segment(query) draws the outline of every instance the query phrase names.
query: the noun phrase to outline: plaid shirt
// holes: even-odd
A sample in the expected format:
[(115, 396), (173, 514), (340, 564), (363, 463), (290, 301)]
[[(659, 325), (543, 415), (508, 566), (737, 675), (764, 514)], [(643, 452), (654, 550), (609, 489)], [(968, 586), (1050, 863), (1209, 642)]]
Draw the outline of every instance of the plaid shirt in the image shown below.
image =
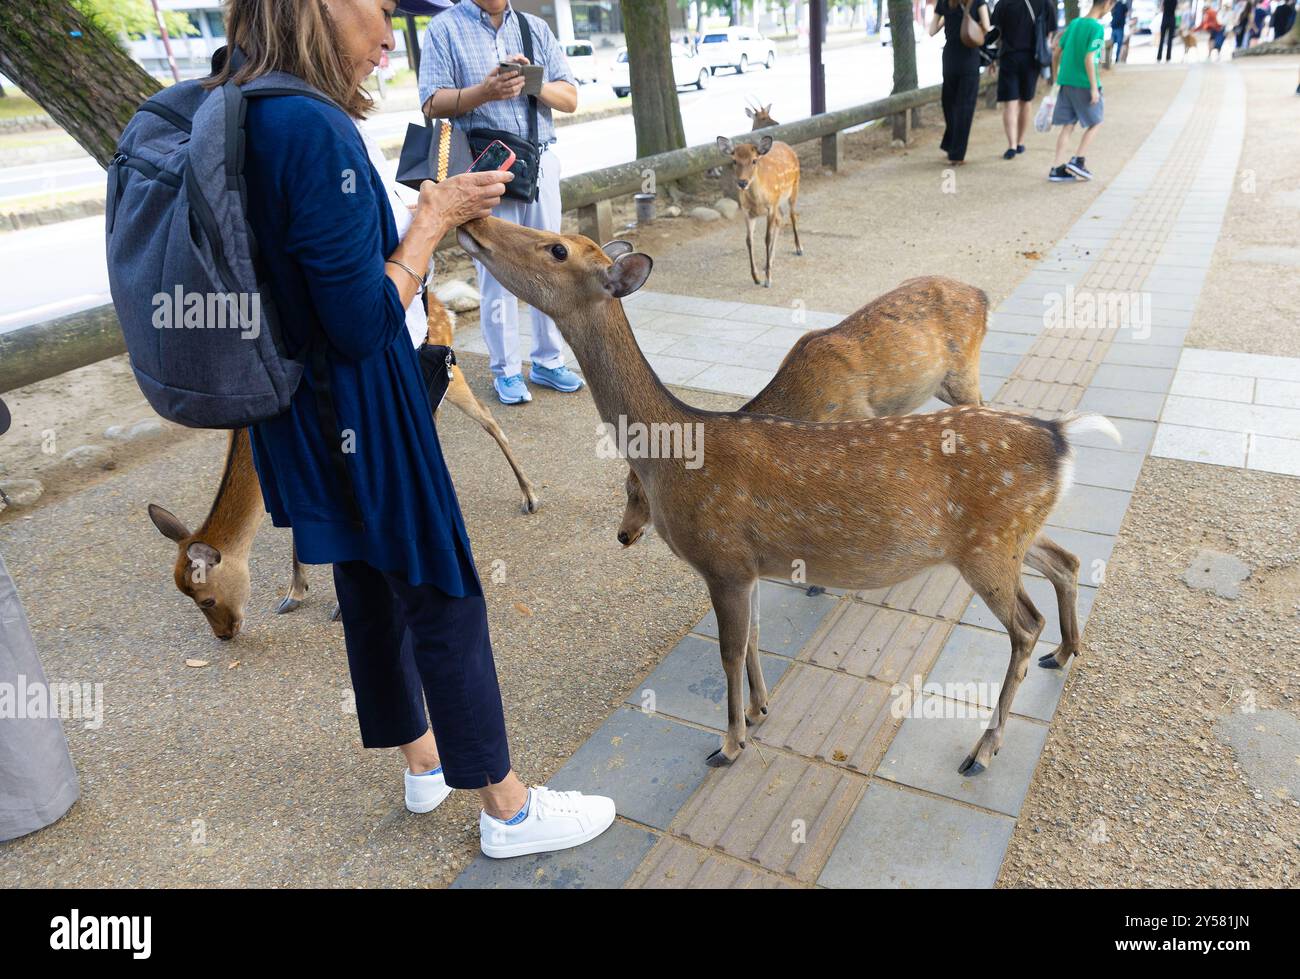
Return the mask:
[[(493, 27), (490, 15), (471, 0), (460, 0), (454, 7), (430, 20), (422, 46), (419, 79), (419, 98), (422, 106), (437, 90), (464, 88), (478, 84), (498, 63), (524, 51), (516, 13), (508, 3), (499, 30)], [(528, 96), (521, 95), (513, 99), (489, 102), (452, 120), (455, 127), (464, 130), (481, 127), (508, 131), (527, 139), (529, 103)], [(564, 54), (548, 25), (538, 17), (525, 14), (528, 18), (535, 62), (544, 66), (544, 82), (565, 81), (578, 86)], [(538, 100), (538, 142), (544, 146), (556, 140), (550, 108)]]

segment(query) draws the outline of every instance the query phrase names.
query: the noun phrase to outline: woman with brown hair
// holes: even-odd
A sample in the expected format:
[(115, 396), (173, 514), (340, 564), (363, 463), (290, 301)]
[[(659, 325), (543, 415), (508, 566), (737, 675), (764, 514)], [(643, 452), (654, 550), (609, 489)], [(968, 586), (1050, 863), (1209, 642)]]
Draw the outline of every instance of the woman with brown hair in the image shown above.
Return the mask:
[[(406, 806), (414, 812), (430, 812), (455, 788), (479, 790), (481, 846), (487, 856), (502, 857), (560, 849), (589, 841), (613, 823), (614, 805), (608, 798), (526, 787), (512, 771), (483, 594), (453, 485), (443, 459), (416, 350), (405, 326), (405, 310), (424, 288), (434, 248), (450, 228), (490, 213), (504, 192), (508, 172), (464, 174), (439, 183), (425, 182), (404, 238), (399, 235), (384, 183), (372, 166), (356, 124), (372, 106), (361, 84), (395, 43), (391, 24), (398, 0), (229, 0), (226, 17), (231, 53), (209, 84), (245, 83), (272, 71), (287, 72), (314, 86), (325, 98), (291, 95), (250, 100), (247, 107), (245, 165), (249, 222), (258, 246), (261, 278), (271, 294), (290, 355), (325, 342), (325, 377), (307, 370), (288, 412), (250, 428), (253, 455), (266, 505), (276, 526), (291, 527), (299, 558), (307, 563), (332, 563), (363, 746), (400, 747), (406, 759)], [(354, 507), (342, 492), (317, 413), (316, 390), (332, 393)]]

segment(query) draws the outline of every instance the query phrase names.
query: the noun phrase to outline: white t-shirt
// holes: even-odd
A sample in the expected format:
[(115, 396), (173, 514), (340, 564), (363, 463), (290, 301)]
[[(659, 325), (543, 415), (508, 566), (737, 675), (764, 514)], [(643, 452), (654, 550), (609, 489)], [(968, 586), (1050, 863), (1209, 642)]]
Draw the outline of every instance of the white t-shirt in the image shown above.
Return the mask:
[[(417, 295), (406, 310), (406, 323), (414, 346), (419, 347), (424, 341), (427, 335), (427, 318), (421, 298)], [(413, 220), (411, 213), (398, 192), (394, 183), (385, 181), (398, 233), (399, 239), (404, 237)], [(385, 157), (376, 143), (372, 140), (361, 126), (357, 124), (372, 165), (382, 180), (387, 164)], [(432, 260), (428, 274), (432, 275)]]

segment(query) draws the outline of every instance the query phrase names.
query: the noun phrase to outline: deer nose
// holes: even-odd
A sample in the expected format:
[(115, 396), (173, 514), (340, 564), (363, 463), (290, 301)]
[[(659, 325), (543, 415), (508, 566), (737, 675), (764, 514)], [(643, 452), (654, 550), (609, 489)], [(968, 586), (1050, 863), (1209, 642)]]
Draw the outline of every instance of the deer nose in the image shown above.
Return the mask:
[(748, 180), (737, 179), (737, 184), (738, 188), (744, 190), (747, 186)]
[(617, 538), (619, 543), (625, 546), (629, 545), (630, 541), (629, 534), (625, 531), (618, 531)]

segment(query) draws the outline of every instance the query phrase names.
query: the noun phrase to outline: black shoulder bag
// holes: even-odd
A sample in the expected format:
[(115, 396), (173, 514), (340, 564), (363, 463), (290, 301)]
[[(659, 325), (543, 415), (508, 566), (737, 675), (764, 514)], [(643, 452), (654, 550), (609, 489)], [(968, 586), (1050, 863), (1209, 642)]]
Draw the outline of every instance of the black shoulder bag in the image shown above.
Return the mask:
[[(495, 140), (499, 140), (514, 152), (516, 159), (510, 169), (515, 178), (506, 185), (504, 197), (530, 203), (537, 201), (539, 190), (539, 174), (541, 150), (538, 145), (538, 104), (535, 96), (529, 96), (528, 138), (524, 139), (511, 132), (488, 128), (474, 128), (467, 132), (472, 156), (476, 158)], [(531, 34), (526, 15), (516, 10), (522, 43), (523, 53), (530, 63), (534, 62)]]

